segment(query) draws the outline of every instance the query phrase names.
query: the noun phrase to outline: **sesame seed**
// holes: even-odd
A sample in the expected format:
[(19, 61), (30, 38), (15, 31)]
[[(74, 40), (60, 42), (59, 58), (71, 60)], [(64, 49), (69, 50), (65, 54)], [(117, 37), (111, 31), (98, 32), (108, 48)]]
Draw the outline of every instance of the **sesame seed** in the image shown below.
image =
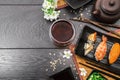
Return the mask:
[(73, 68), (73, 70), (76, 70), (76, 68)]
[(67, 14), (62, 14), (65, 16)]
[(51, 55), (51, 53), (48, 54)]
[(78, 79), (78, 77), (74, 77), (77, 79)]
[(63, 65), (66, 65), (64, 62)]
[(48, 71), (48, 69), (44, 70), (47, 71)]

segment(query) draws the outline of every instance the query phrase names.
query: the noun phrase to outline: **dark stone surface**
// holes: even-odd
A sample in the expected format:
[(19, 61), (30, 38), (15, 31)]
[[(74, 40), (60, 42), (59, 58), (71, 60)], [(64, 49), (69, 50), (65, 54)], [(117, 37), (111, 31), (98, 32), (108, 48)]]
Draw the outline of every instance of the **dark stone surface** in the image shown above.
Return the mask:
[[(50, 80), (49, 77), (50, 76), (56, 73), (61, 71), (62, 70), (63, 70), (68, 67), (71, 67), (72, 71), (73, 70), (75, 77), (77, 76), (76, 73), (77, 73), (75, 69), (73, 68), (75, 68), (74, 64), (72, 60), (72, 56), (70, 59), (63, 58), (63, 51), (65, 50), (61, 49), (54, 49), (56, 50), (50, 49), (13, 49), (11, 50), (0, 50), (0, 80), (8, 80), (6, 79), (11, 80)], [(54, 71), (53, 68), (50, 63), (51, 61), (54, 62), (55, 60), (59, 60), (58, 61), (56, 64), (56, 68)], [(78, 80), (77, 78), (76, 80)]]
[(51, 47), (49, 46), (48, 46), (50, 42), (48, 31), (49, 31), (49, 27), (51, 23), (44, 20), (43, 18), (43, 14), (41, 10), (41, 6), (0, 6), (0, 35), (1, 35), (0, 40), (0, 45), (1, 43), (0, 47), (3, 48), (26, 48), (45, 47), (46, 46)]
[(12, 5), (10, 4), (14, 5), (12, 4), (17, 5), (15, 4), (19, 5), (17, 4), (23, 4), (21, 5), (26, 4), (31, 4), (29, 5), (34, 4), (43, 4), (41, 3), (45, 0), (0, 0), (0, 5), (9, 5), (7, 4)]
[[(42, 7), (37, 5), (37, 6), (25, 6), (20, 5), (16, 6), (12, 5), (13, 6), (9, 5), (7, 6), (4, 5), (0, 6), (0, 48), (56, 48), (53, 44), (51, 40), (50, 41), (49, 33), (49, 29), (52, 22), (48, 21), (43, 18), (43, 13), (41, 9)], [(61, 10), (60, 17), (60, 18), (65, 19), (69, 19), (79, 15), (80, 14), (79, 9), (77, 10), (73, 10), (69, 7), (66, 8)], [(74, 41), (75, 43), (78, 38), (77, 38), (80, 33), (82, 28), (84, 25), (84, 23), (83, 23), (72, 21), (72, 22), (75, 26), (76, 31), (76, 35), (75, 39), (77, 39)], [(92, 10), (92, 6), (90, 5), (88, 6), (86, 6), (82, 12), (86, 17), (94, 19), (90, 15), (90, 11), (89, 13), (87, 12)], [(92, 26), (92, 27), (97, 29), (96, 27)], [(88, 25), (87, 23), (86, 25)], [(81, 28), (80, 26), (81, 24)], [(89, 26), (91, 26), (90, 24)]]
[[(0, 6), (0, 36), (0, 48), (53, 48), (55, 47), (51, 41), (49, 37), (49, 28), (52, 23), (53, 22), (47, 21), (43, 18), (43, 12), (41, 10), (41, 6)], [(63, 13), (66, 13), (67, 15), (66, 18), (68, 18), (68, 19), (74, 15), (72, 14), (67, 14), (67, 13), (66, 9), (61, 12), (60, 18), (63, 18)], [(77, 29), (79, 26), (78, 24), (74, 24)]]
[[(44, 0), (0, 0), (0, 80), (50, 80), (49, 77), (50, 76), (54, 74), (63, 70), (68, 67), (72, 67), (71, 68), (74, 74), (74, 77), (78, 79), (75, 80), (79, 80), (75, 66), (73, 62), (72, 58), (67, 60), (68, 59), (63, 59), (63, 49), (48, 49), (51, 48), (56, 48), (50, 39), (48, 34), (50, 25), (52, 24), (52, 22), (46, 21), (43, 17), (43, 13), (41, 10), (41, 5), (43, 1)], [(57, 59), (61, 60), (61, 64), (59, 61), (57, 62), (55, 71), (53, 71), (53, 69), (50, 65), (50, 61), (59, 60)], [(67, 12), (63, 10), (62, 12)], [(49, 54), (50, 52), (51, 54), (51, 55)]]

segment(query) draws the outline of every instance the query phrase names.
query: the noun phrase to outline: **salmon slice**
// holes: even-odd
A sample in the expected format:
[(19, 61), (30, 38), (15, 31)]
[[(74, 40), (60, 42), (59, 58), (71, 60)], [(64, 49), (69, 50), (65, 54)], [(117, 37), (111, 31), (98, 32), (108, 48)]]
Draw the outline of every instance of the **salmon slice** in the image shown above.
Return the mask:
[(100, 42), (100, 43), (96, 49), (95, 56), (96, 60), (99, 61), (103, 59), (106, 54), (107, 48), (107, 42), (106, 44), (107, 40), (107, 36), (106, 38), (103, 34), (102, 38), (102, 42)]
[(119, 43), (115, 43), (115, 45), (114, 43), (110, 51), (109, 56), (109, 64), (113, 64), (118, 58), (120, 54), (120, 47)]

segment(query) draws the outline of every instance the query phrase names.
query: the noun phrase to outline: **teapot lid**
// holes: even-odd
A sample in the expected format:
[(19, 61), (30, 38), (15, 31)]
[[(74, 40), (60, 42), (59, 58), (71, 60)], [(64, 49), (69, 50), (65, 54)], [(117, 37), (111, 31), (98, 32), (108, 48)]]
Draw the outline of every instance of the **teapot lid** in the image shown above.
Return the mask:
[(101, 8), (105, 13), (110, 14), (116, 14), (120, 12), (120, 0), (101, 0), (100, 4)]

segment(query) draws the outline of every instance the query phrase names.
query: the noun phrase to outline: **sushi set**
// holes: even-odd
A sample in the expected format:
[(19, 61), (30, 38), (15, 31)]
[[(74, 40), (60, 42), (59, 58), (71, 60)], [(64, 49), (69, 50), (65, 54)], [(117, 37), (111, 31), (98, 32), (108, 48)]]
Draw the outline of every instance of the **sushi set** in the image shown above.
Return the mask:
[(76, 54), (81, 57), (88, 60), (89, 61), (90, 61), (101, 67), (101, 68), (114, 73), (120, 75), (120, 40), (116, 38), (110, 36), (110, 35), (99, 32), (101, 31), (96, 31), (96, 30), (91, 28), (87, 26), (86, 26), (82, 29), (84, 30), (80, 33), (80, 37), (77, 43), (77, 45), (75, 51)]

